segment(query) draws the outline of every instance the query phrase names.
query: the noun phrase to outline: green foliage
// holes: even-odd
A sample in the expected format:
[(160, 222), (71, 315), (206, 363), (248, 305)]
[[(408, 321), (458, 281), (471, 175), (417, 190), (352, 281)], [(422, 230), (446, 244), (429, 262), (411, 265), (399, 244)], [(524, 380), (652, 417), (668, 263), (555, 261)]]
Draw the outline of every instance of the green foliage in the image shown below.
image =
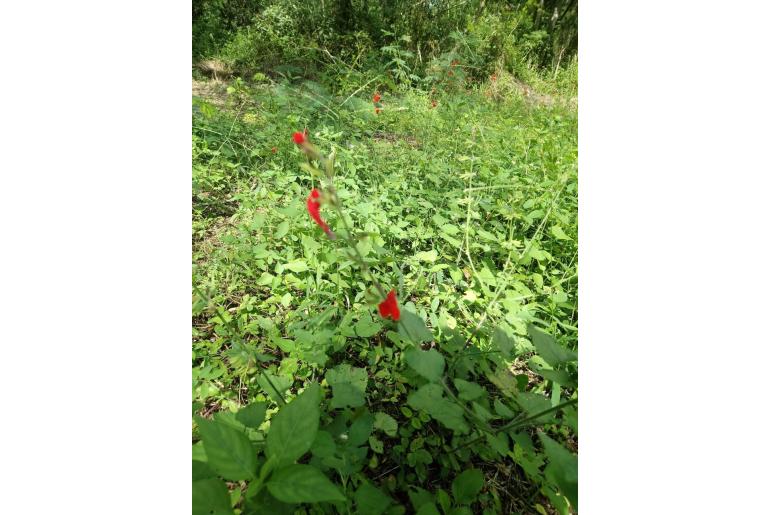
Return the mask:
[[(196, 99), (193, 111), (193, 504), (195, 513), (496, 513), (575, 512), (577, 505), (577, 169), (576, 112), (565, 104), (539, 105), (513, 95), (494, 102), (483, 89), (457, 83), (457, 93), (437, 90), (438, 107), (432, 109), (429, 92), (411, 86), (383, 95), (383, 113), (374, 116), (371, 98), (376, 82), (355, 93), (372, 78), (364, 68), (352, 72), (337, 62), (335, 87), (296, 79), (232, 82), (224, 100)], [(346, 249), (343, 218), (327, 204), (320, 211), (339, 238), (330, 241), (308, 217), (305, 202), (311, 187), (324, 187), (301, 166), (306, 160), (291, 141), (291, 132), (306, 127), (311, 141), (325, 154), (335, 152), (335, 183), (351, 233), (373, 277), (398, 293), (400, 321), (380, 319), (375, 305), (382, 300)], [(473, 40), (465, 35), (446, 67), (455, 59), (472, 59)], [(393, 43), (372, 38), (363, 46), (377, 48)]]

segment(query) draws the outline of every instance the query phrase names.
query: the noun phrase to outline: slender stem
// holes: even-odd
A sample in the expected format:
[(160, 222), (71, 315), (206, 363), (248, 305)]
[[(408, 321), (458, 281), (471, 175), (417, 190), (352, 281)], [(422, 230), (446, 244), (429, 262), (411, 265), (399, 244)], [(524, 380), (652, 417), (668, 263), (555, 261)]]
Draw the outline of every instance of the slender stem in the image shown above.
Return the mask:
[[(505, 431), (522, 426), (547, 414), (577, 403), (578, 399), (574, 398), (561, 404), (557, 405), (525, 418), (521, 419), (515, 419), (507, 424), (495, 429), (492, 434), (502, 431)], [(482, 435), (450, 450), (449, 452), (453, 452), (473, 444), (485, 437), (485, 435)]]

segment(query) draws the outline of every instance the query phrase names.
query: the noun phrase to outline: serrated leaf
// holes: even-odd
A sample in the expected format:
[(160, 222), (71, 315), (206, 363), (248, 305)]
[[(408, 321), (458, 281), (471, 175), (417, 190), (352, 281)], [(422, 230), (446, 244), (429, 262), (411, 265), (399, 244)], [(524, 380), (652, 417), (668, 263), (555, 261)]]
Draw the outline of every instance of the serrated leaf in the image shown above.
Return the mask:
[(274, 471), (267, 483), (268, 490), (278, 500), (288, 503), (309, 503), (339, 501), (346, 501), (345, 497), (336, 486), (318, 469), (310, 465), (298, 464), (292, 464)]
[(231, 426), (218, 422), (212, 421), (196, 416), (196, 420), (206, 453), (208, 465), (224, 478), (233, 481), (256, 478), (256, 468), (257, 464), (256, 453), (246, 435)]
[(455, 478), (452, 483), (452, 494), (457, 504), (471, 504), (483, 487), (484, 483), (484, 478), (482, 472), (477, 469), (470, 469), (464, 471)]
[(317, 383), (312, 383), (306, 390), (290, 403), (282, 407), (279, 411), (271, 420), (271, 426), (267, 436), (266, 455), (275, 459), (277, 465), (281, 465), (294, 462), (309, 450), (314, 441), (319, 427), (320, 413), (319, 405), (321, 398), (320, 388)]
[(416, 372), (430, 381), (435, 382), (439, 381), (443, 374), (445, 366), (445, 359), (439, 352), (434, 349), (425, 351), (415, 348), (411, 348), (405, 352), (405, 358), (409, 366), (415, 370)]

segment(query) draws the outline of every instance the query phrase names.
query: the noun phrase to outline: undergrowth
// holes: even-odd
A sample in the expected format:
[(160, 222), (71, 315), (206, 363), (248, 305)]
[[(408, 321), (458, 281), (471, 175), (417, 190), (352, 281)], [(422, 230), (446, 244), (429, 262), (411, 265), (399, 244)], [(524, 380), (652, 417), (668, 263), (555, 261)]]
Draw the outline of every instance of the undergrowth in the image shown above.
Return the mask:
[[(381, 90), (377, 105), (371, 101), (378, 82), (334, 93), (312, 81), (234, 81), (228, 85), (226, 105), (193, 98), (193, 513), (568, 513), (577, 511), (577, 114), (567, 101), (540, 105), (506, 84), (505, 73), (472, 87)], [(381, 319), (370, 285), (342, 238), (328, 239), (307, 214), (306, 200), (311, 189), (323, 185), (309, 173), (308, 160), (291, 139), (291, 132), (307, 128), (308, 139), (325, 155), (334, 154), (335, 185), (349, 231), (336, 211), (324, 208), (324, 218), (333, 229), (351, 238), (374, 278), (397, 292), (401, 320)], [(554, 83), (552, 92), (574, 93)]]

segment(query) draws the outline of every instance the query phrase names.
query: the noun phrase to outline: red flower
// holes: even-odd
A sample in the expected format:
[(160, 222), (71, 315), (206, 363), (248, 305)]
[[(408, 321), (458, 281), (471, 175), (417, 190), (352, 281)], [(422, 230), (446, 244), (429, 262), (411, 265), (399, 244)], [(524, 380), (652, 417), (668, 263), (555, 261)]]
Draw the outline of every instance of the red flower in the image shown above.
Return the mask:
[(375, 114), (379, 115), (378, 114), (380, 113), (381, 109), (379, 108), (375, 108)]
[(459, 64), (459, 60), (455, 59), (453, 61), (452, 59), (451, 66), (455, 66), (455, 65)]
[(375, 93), (373, 97), (373, 102), (377, 103), (378, 102), (381, 100), (381, 97), (379, 93), (375, 92)]
[(293, 132), (293, 139), (294, 143), (298, 145), (302, 145), (306, 140), (306, 133), (297, 132)]
[(319, 200), (317, 200), (320, 196), (320, 192), (314, 188), (310, 193), (307, 199), (307, 209), (311, 217), (323, 230), (331, 239), (334, 239), (334, 235), (327, 224), (322, 219), (320, 215), (320, 209), (321, 205)]
[(491, 79), (493, 82), (497, 80), (497, 78), (496, 74), (493, 74), (491, 77)]
[(437, 105), (437, 101), (436, 100), (432, 100), (431, 103), (431, 104), (434, 109)]
[(273, 146), (271, 150), (273, 154), (277, 153), (278, 150), (277, 147)]
[(449, 70), (451, 71), (448, 71), (448, 76), (450, 76), (450, 77), (454, 75), (453, 71)]
[(400, 320), (400, 311), (398, 306), (396, 297), (395, 290), (391, 290), (387, 295), (386, 299), (378, 305), (379, 313), (384, 319), (389, 317), (396, 321)]

